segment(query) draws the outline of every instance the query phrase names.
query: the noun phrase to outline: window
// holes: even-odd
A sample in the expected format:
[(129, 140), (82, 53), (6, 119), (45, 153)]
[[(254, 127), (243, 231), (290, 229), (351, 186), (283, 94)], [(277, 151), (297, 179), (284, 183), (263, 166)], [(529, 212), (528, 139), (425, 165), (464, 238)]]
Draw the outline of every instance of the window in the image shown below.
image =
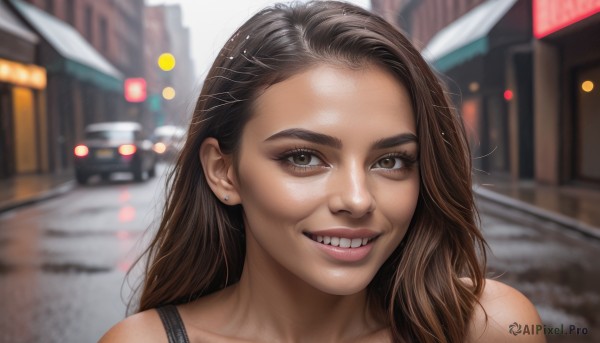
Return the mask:
[(92, 42), (93, 38), (93, 10), (91, 6), (87, 5), (85, 9), (85, 20), (86, 30), (85, 32), (88, 39), (88, 41)]
[(100, 36), (100, 47), (101, 53), (105, 54), (108, 50), (108, 27), (106, 18), (102, 17), (103, 18), (100, 18), (99, 26), (100, 26), (99, 30)]
[(52, 0), (45, 0), (45, 9), (48, 13), (53, 14), (54, 14), (54, 1)]
[(65, 4), (66, 20), (68, 23), (75, 27), (75, 1), (73, 0), (66, 0)]

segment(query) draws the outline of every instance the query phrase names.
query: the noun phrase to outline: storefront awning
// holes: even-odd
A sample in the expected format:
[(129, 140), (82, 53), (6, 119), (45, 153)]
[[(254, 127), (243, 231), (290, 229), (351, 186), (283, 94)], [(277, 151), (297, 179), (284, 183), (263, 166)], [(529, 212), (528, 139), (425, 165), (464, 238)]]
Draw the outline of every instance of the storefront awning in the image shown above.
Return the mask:
[(518, 0), (488, 0), (473, 9), (437, 33), (430, 41), (423, 51), (423, 57), (439, 71), (444, 72), (463, 62), (476, 56), (487, 53), (489, 49), (489, 33), (514, 5)]
[(49, 72), (62, 71), (82, 81), (91, 83), (101, 88), (121, 92), (123, 88), (123, 75), (113, 66), (78, 33), (74, 28), (62, 21), (31, 5), (19, 0), (11, 0), (12, 4), (29, 23), (65, 60), (46, 66)]

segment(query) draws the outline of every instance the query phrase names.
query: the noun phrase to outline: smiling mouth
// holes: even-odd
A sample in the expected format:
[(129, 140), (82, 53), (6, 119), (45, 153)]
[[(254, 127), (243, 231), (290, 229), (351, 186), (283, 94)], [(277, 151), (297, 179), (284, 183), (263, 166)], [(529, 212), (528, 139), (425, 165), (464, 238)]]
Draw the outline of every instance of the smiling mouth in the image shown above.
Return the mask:
[(324, 245), (329, 245), (342, 248), (358, 248), (369, 244), (378, 238), (378, 236), (370, 238), (349, 238), (330, 236), (324, 236), (304, 233), (305, 236), (314, 241)]

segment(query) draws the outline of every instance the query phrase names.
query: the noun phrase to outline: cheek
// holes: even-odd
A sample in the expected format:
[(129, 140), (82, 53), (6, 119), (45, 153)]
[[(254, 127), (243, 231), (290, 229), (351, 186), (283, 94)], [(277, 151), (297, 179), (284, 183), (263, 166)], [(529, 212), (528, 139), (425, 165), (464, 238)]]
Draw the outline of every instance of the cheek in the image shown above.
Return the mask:
[(414, 174), (409, 180), (405, 180), (388, 187), (382, 187), (381, 194), (377, 205), (384, 217), (391, 223), (394, 230), (404, 232), (412, 219), (418, 200), (420, 189), (418, 174)]
[(322, 182), (307, 182), (303, 180), (294, 179), (282, 173), (277, 166), (267, 165), (262, 167), (257, 165), (247, 167), (240, 171), (240, 193), (245, 211), (248, 219), (256, 218), (261, 221), (277, 222), (283, 225), (299, 220), (307, 216), (317, 208), (320, 201), (318, 196), (323, 190)]

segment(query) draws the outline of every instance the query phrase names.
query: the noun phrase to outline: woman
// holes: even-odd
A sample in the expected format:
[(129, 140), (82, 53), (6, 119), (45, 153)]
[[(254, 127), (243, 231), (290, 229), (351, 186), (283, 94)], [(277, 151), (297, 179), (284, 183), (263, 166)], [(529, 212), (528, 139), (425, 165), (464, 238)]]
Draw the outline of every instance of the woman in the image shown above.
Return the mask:
[(207, 76), (190, 125), (187, 142), (176, 164), (160, 228), (148, 250), (145, 280), (137, 313), (116, 325), (103, 337), (102, 342), (484, 342), (507, 341), (544, 342), (544, 336), (514, 336), (508, 331), (510, 323), (537, 324), (541, 321), (531, 303), (519, 292), (498, 282), (484, 279), (485, 243), (477, 227), (471, 185), (469, 152), (460, 118), (453, 111), (439, 81), (407, 39), (386, 22), (361, 8), (338, 2), (312, 2), (307, 4), (279, 5), (261, 11), (245, 23), (224, 46)]

